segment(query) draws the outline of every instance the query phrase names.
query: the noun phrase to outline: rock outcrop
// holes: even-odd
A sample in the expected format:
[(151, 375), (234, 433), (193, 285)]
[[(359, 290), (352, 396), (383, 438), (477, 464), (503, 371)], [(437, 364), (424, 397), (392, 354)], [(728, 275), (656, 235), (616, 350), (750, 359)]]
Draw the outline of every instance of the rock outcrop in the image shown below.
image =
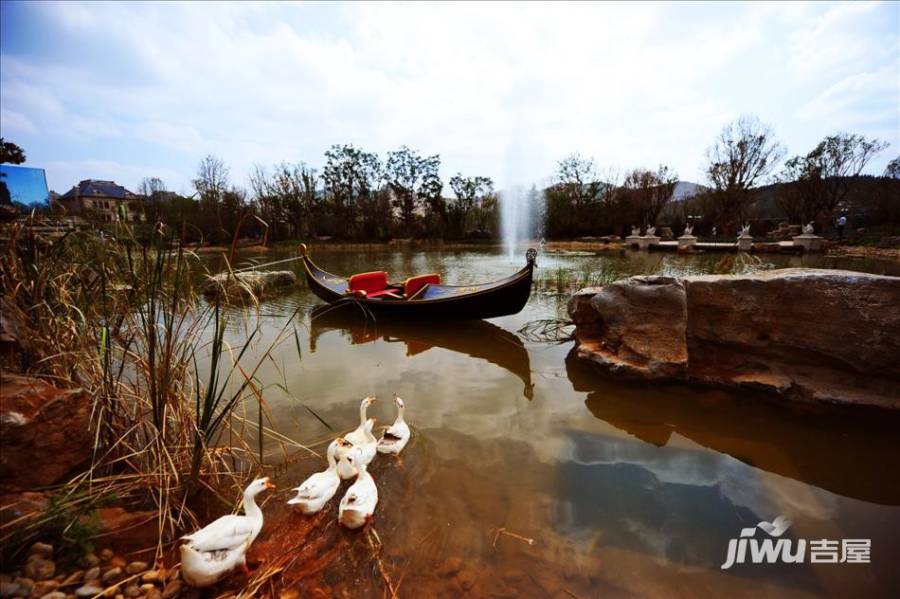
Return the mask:
[(795, 398), (828, 402), (868, 404), (900, 409), (900, 278), (834, 270), (786, 269), (747, 275), (713, 275), (682, 277), (638, 276), (599, 288), (583, 289), (571, 298), (568, 311), (577, 325), (578, 355), (612, 370), (637, 376), (755, 387), (775, 391)]
[(221, 273), (209, 278), (204, 288), (204, 294), (209, 297), (220, 295), (246, 297), (251, 294), (260, 297), (274, 290), (292, 287), (297, 284), (297, 275), (291, 271), (248, 271), (235, 273)]
[(88, 394), (81, 390), (61, 390), (42, 380), (27, 377), (3, 374), (0, 386), (0, 489), (7, 491), (44, 486), (62, 482), (69, 475), (89, 463), (91, 457), (92, 439), (90, 424), (91, 403)]

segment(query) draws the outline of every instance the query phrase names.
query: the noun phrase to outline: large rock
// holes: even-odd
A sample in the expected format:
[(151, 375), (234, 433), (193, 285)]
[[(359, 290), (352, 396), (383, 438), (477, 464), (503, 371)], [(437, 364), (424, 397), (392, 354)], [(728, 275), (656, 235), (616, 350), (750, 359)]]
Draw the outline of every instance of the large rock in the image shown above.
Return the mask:
[(90, 396), (82, 390), (62, 390), (42, 380), (3, 373), (0, 389), (0, 488), (5, 491), (50, 485), (64, 481), (68, 476), (87, 464), (91, 460), (92, 437), (90, 429)]
[(225, 295), (229, 296), (246, 297), (250, 295), (261, 297), (274, 290), (292, 287), (297, 284), (297, 275), (291, 271), (246, 271), (235, 273), (221, 273), (209, 278), (204, 288), (204, 294), (208, 296)]
[(634, 277), (599, 288), (584, 289), (571, 298), (568, 309), (577, 326), (578, 355), (613, 370), (650, 378), (664, 378), (756, 387), (777, 391), (796, 398), (845, 403), (860, 403), (900, 409), (900, 278), (834, 270), (784, 269), (749, 275), (715, 275), (684, 277)]

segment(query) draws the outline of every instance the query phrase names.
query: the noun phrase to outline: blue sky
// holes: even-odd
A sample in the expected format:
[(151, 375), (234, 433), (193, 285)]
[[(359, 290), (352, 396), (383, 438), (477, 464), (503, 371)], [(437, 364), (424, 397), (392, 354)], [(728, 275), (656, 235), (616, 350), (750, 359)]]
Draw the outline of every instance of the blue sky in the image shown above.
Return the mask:
[(770, 123), (791, 154), (808, 152), (823, 136), (842, 130), (884, 139), (892, 145), (866, 169), (877, 174), (900, 152), (900, 3), (621, 4), (403, 4), (23, 3), (2, 1), (0, 19), (0, 135), (26, 148), (29, 166), (45, 167), (50, 188), (62, 192), (84, 178), (108, 178), (134, 189), (143, 176), (159, 176), (175, 191), (188, 191), (198, 161), (209, 152), (229, 163), (233, 182), (244, 187), (252, 165), (301, 160), (320, 167), (324, 151), (333, 143), (353, 143), (382, 154), (403, 144), (442, 156), (445, 179), (455, 173), (492, 176), (499, 186), (548, 182), (559, 159), (574, 151), (594, 158), (601, 168), (626, 169), (668, 163), (684, 180), (701, 181), (704, 152), (726, 122), (747, 111)]

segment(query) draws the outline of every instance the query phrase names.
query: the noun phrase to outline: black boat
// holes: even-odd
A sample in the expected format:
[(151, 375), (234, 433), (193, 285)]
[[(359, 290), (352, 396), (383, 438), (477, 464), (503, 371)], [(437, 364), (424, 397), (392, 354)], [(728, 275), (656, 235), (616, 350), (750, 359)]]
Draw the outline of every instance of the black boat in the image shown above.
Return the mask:
[(526, 266), (512, 276), (493, 282), (460, 286), (439, 284), (439, 275), (425, 275), (409, 279), (403, 284), (391, 284), (387, 282), (387, 273), (380, 271), (345, 277), (326, 272), (313, 263), (304, 244), (300, 248), (309, 288), (321, 299), (331, 304), (338, 302), (355, 303), (378, 316), (404, 317), (439, 320), (460, 319), (483, 319), (518, 313), (524, 306), (530, 296), (536, 252), (533, 248), (526, 252)]

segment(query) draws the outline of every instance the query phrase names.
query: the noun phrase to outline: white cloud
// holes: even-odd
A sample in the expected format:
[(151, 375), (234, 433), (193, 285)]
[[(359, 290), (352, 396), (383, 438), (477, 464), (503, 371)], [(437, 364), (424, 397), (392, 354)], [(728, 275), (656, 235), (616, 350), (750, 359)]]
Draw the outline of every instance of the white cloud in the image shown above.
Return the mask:
[[(53, 57), (3, 50), (3, 112), (22, 130), (30, 158), (74, 163), (115, 158), (119, 147), (128, 148), (128, 163), (155, 165), (178, 176), (171, 186), (187, 185), (197, 161), (209, 152), (230, 162), (235, 180), (242, 184), (252, 164), (302, 160), (318, 165), (329, 144), (351, 142), (382, 153), (403, 144), (442, 155), (445, 176), (460, 171), (494, 176), (500, 186), (546, 180), (560, 158), (573, 151), (595, 156), (599, 163), (626, 168), (667, 162), (686, 179), (697, 180), (704, 150), (727, 120), (743, 112), (759, 112), (797, 153), (813, 140), (840, 128), (884, 137), (884, 125), (872, 124), (870, 100), (898, 102), (898, 71), (895, 36), (880, 36), (884, 16), (899, 20), (883, 5), (661, 5), (496, 3), (315, 5), (175, 4), (65, 4), (36, 5), (50, 30), (61, 36)], [(852, 85), (853, 77), (886, 76), (879, 86)]]

